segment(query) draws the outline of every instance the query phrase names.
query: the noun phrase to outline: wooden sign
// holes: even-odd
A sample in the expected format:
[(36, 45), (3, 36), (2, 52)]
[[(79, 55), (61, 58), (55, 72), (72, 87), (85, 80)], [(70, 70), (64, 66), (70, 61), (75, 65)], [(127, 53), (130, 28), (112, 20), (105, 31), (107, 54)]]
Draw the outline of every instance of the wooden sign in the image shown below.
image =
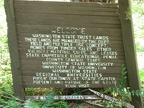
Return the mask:
[(139, 84), (137, 75), (137, 71), (133, 39), (132, 35), (131, 22), (127, 17), (125, 11), (122, 6), (125, 0), (121, 0), (118, 4), (116, 3), (81, 3), (59, 2), (37, 1), (14, 0), (11, 6), (10, 5), (9, 0), (5, 0), (5, 5), (7, 14), (7, 18), (9, 29), (8, 33), (10, 53), (11, 53), (13, 78), (15, 93), (22, 98), (25, 98), (24, 89), (28, 87), (49, 87), (72, 88), (101, 88), (115, 86), (119, 84), (121, 69), (122, 64), (126, 64), (128, 71), (128, 85), (133, 89), (139, 89)]

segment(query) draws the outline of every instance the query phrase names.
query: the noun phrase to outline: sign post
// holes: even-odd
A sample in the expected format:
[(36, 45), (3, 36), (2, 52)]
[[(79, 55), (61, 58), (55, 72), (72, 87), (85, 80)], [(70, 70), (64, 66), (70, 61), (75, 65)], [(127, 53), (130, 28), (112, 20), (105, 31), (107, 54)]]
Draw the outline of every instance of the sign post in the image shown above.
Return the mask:
[(13, 8), (12, 9), (13, 4), (12, 0), (11, 1), (9, 0), (4, 0), (5, 4), (5, 9), (7, 17), (8, 31), (8, 42), (10, 54), (11, 60), (11, 67), (12, 73), (13, 83), (15, 96), (20, 97), (18, 98), (24, 99), (25, 97), (24, 86), (23, 88), (22, 79), (20, 65), (19, 57), (18, 46), (17, 41), (17, 37), (16, 37), (17, 35), (15, 25), (15, 21), (14, 17)]
[[(139, 80), (138, 70), (136, 56), (135, 45), (134, 41), (133, 28), (132, 21), (130, 0), (119, 0), (119, 4), (121, 24), (123, 38), (125, 54), (127, 70), (128, 70), (128, 84), (131, 90), (138, 90), (140, 89)], [(132, 99), (132, 104), (137, 107), (141, 107), (139, 106), (142, 105), (142, 101), (141, 97), (134, 96)]]

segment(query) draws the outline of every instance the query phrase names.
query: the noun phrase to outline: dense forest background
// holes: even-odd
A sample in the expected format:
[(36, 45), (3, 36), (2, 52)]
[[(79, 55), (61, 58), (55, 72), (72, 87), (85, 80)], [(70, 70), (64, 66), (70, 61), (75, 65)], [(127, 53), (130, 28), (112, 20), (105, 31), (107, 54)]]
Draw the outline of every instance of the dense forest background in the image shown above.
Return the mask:
[[(5, 13), (3, 0), (0, 0), (0, 105), (4, 103), (6, 104), (5, 99), (9, 100), (10, 99), (13, 97), (12, 77), (10, 63), (10, 59), (8, 45), (7, 40), (7, 26), (6, 17)], [(139, 70), (140, 80), (143, 91), (144, 89), (144, 0), (131, 0), (132, 6), (132, 11), (133, 21), (134, 31), (135, 41), (137, 57)], [(29, 94), (33, 94), (33, 92), (31, 91), (29, 91)], [(37, 94), (42, 91), (40, 90), (35, 92), (37, 92)]]

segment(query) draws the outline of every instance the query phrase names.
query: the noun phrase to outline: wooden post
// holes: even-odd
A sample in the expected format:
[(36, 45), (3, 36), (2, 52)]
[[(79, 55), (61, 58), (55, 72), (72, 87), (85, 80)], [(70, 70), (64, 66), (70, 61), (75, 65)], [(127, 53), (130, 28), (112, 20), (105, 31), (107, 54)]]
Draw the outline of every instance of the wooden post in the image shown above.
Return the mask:
[[(132, 22), (131, 9), (130, 0), (119, 0), (119, 8), (121, 24), (122, 33), (124, 48), (125, 52), (126, 62), (128, 74), (128, 80), (129, 86), (131, 90), (140, 90), (139, 78), (138, 71), (136, 56), (135, 45), (134, 41), (133, 28)], [(132, 103), (135, 107), (136, 108), (143, 108), (142, 101), (141, 97), (134, 96), (133, 98), (132, 96)]]
[(25, 95), (24, 88), (22, 85), (21, 73), (19, 60), (19, 56), (17, 40), (17, 36), (15, 26), (14, 16), (13, 9), (13, 0), (4, 0), (5, 5), (5, 9), (7, 17), (8, 31), (8, 40), (9, 48), (11, 59), (11, 66), (13, 79), (13, 83), (15, 96), (20, 97), (18, 98), (24, 99)]

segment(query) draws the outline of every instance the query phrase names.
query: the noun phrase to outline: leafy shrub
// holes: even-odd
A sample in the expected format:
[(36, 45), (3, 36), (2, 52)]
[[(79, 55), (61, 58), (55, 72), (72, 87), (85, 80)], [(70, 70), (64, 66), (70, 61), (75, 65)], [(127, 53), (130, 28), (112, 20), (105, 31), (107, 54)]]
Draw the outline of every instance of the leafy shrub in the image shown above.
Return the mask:
[(142, 88), (144, 89), (144, 69), (140, 70), (139, 74), (140, 76), (140, 80)]
[(136, 42), (136, 46), (137, 52), (144, 52), (144, 45), (140, 44), (140, 42)]
[(3, 107), (4, 108), (21, 108), (21, 103), (15, 100), (11, 99), (5, 102), (3, 103), (5, 103)]
[(25, 105), (24, 103), (24, 108), (69, 108), (68, 104), (66, 103), (68, 102), (60, 101), (56, 101), (55, 103), (54, 99), (54, 95), (55, 97), (54, 92), (49, 93), (46, 97), (46, 100), (37, 102), (37, 101), (32, 100), (30, 99), (26, 100)]
[(30, 99), (26, 100), (26, 101), (24, 105), (24, 108), (40, 108), (38, 104), (39, 103), (37, 103), (33, 100)]

